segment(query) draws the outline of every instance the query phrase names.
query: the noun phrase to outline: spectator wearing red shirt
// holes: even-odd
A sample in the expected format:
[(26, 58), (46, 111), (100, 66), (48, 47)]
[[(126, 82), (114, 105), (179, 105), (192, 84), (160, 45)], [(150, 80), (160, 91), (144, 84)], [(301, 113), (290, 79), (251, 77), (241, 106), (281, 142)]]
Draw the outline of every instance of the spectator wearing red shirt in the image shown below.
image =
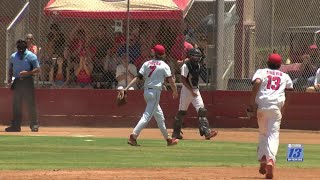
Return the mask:
[(69, 52), (71, 56), (71, 61), (78, 61), (80, 56), (81, 51), (82, 52), (85, 52), (86, 48), (86, 34), (84, 29), (80, 29), (76, 32), (75, 36), (72, 40), (69, 45)]
[(135, 60), (134, 65), (137, 67), (138, 71), (146, 60), (151, 60), (148, 58), (152, 57), (149, 55), (151, 54), (150, 50), (146, 45), (142, 45), (141, 50), (141, 55)]
[(32, 34), (27, 34), (26, 39), (27, 45), (27, 49), (36, 55), (38, 54), (38, 49), (37, 47), (34, 43), (34, 38)]
[(80, 55), (80, 59), (79, 64), (75, 69), (75, 73), (77, 86), (75, 87), (80, 88), (92, 88), (91, 81), (92, 83), (92, 72), (93, 66), (91, 62), (87, 57), (85, 52), (82, 52)]
[(171, 51), (171, 57), (173, 60), (173, 62), (167, 62), (169, 63), (171, 68), (173, 68), (172, 71), (176, 73), (173, 74), (180, 74), (180, 67), (185, 59), (187, 55), (188, 50), (193, 48), (193, 45), (185, 41), (185, 35), (181, 34), (179, 34), (176, 38), (175, 43), (172, 48)]

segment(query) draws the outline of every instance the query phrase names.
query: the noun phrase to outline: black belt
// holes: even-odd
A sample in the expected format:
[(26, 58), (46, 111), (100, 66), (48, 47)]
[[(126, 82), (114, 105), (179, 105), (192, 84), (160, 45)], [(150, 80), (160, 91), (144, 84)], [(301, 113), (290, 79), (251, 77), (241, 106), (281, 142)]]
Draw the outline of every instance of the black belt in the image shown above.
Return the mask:
[(148, 90), (152, 90), (154, 88), (148, 88)]
[(18, 77), (14, 79), (16, 80), (24, 80), (32, 78), (34, 76), (27, 76), (25, 77)]

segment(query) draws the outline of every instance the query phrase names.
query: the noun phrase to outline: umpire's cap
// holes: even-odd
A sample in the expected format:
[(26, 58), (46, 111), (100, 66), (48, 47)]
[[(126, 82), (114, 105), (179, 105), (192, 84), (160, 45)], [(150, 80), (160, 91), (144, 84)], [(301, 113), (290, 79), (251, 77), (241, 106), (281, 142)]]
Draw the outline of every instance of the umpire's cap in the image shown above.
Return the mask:
[(271, 54), (270, 54), (268, 58), (268, 62), (269, 62), (276, 65), (281, 65), (282, 63), (282, 58), (279, 54), (275, 53)]

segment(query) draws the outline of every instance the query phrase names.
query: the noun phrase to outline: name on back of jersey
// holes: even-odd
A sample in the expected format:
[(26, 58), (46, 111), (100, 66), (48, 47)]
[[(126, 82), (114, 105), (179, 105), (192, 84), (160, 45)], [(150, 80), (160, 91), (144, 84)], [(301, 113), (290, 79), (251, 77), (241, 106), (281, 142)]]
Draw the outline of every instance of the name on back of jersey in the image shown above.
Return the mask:
[(153, 65), (153, 66), (157, 65), (161, 65), (161, 62), (157, 61), (152, 61), (154, 62), (150, 61), (149, 64), (149, 65)]
[(282, 76), (284, 74), (282, 72), (278, 71), (271, 71), (267, 70), (267, 74), (279, 76)]

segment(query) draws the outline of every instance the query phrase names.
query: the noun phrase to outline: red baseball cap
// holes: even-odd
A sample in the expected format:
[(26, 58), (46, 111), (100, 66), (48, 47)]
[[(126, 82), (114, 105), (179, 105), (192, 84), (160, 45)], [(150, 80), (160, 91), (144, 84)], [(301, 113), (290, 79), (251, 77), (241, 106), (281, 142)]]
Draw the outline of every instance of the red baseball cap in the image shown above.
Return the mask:
[(152, 51), (156, 54), (161, 56), (165, 54), (165, 49), (163, 45), (158, 44), (156, 45), (152, 48)]
[(184, 49), (187, 53), (190, 49), (194, 48), (193, 45), (187, 42), (184, 42)]
[(279, 65), (282, 64), (282, 58), (279, 54), (275, 53), (274, 53), (270, 55), (269, 54), (268, 61), (268, 62)]

